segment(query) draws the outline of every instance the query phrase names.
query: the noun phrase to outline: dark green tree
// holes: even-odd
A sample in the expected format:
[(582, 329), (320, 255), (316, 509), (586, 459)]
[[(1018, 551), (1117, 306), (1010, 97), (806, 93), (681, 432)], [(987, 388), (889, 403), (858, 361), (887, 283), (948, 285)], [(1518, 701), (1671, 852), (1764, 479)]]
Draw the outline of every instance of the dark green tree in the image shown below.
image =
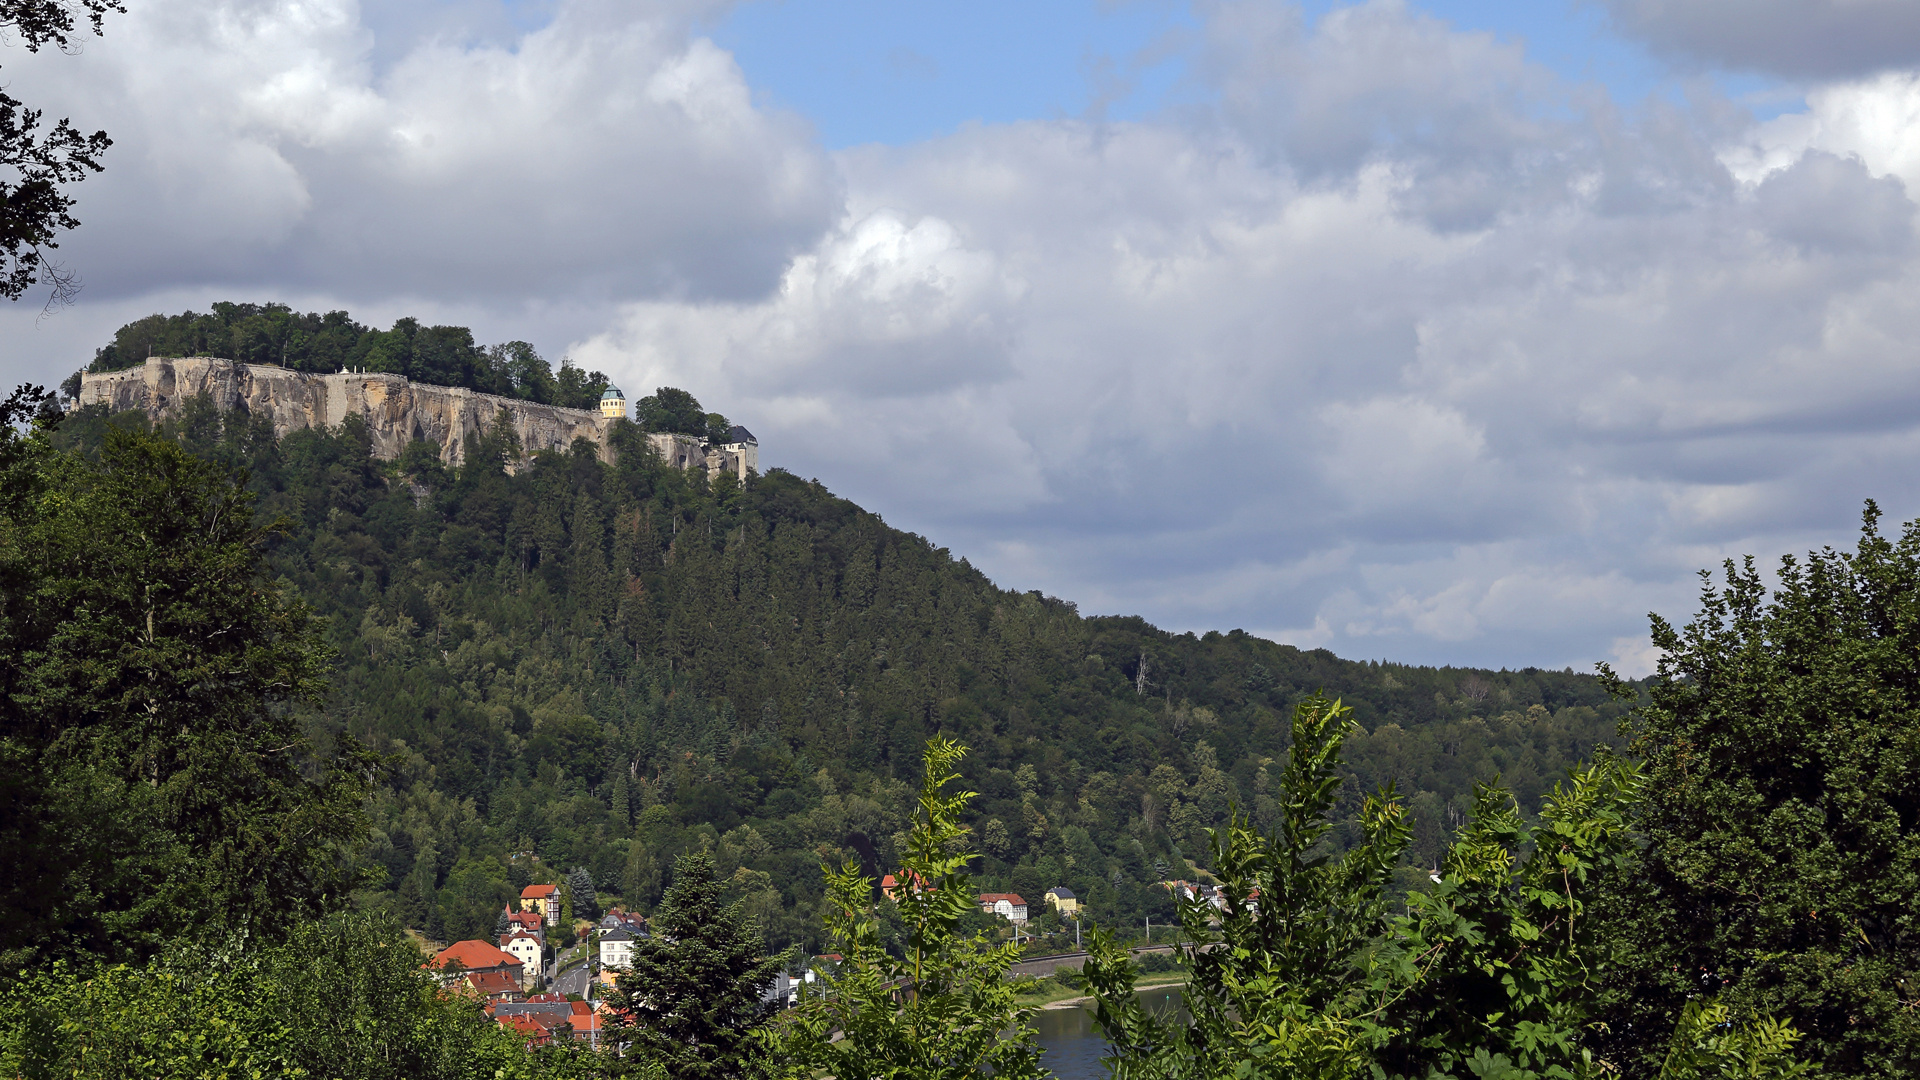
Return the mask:
[(697, 399), (687, 391), (670, 387), (659, 387), (654, 394), (640, 399), (634, 405), (633, 418), (648, 431), (686, 434), (704, 437), (708, 433), (709, 425), (708, 416)]
[(669, 1076), (691, 1080), (717, 1080), (761, 1074), (761, 1050), (753, 1033), (770, 1012), (761, 997), (785, 965), (785, 958), (764, 956), (761, 932), (739, 902), (726, 902), (726, 885), (715, 878), (712, 857), (702, 851), (678, 858), (672, 884), (650, 922), (652, 934), (635, 942), (631, 970), (619, 976), (609, 1002), (631, 1025), (609, 1035), (613, 1042), (630, 1042), (637, 1058), (664, 1066)]
[(597, 922), (601, 914), (595, 884), (591, 874), (586, 867), (576, 867), (568, 874), (567, 887), (574, 919)]
[(1617, 1061), (1649, 1075), (1666, 1049), (1655, 1033), (1669, 1031), (1691, 997), (1714, 993), (1737, 1011), (1778, 1015), (1806, 1034), (1802, 1052), (1832, 1077), (1908, 1076), (1920, 1066), (1920, 847), (1920, 524), (1908, 523), (1897, 542), (1880, 535), (1878, 507), (1869, 502), (1857, 549), (1783, 558), (1771, 592), (1753, 560), (1726, 563), (1724, 587), (1704, 574), (1700, 612), (1683, 630), (1654, 615), (1651, 640), (1663, 652), (1649, 702), (1633, 717), (1633, 751), (1645, 761), (1647, 799), (1637, 820), (1647, 847), (1639, 868), (1612, 896), (1610, 915), (1623, 946), (1608, 1025)]
[(0, 656), (0, 775), (0, 850), (12, 870), (0, 892), (0, 951), (11, 963), (31, 957), (148, 955), (172, 939), (244, 932), (274, 936), (343, 902), (360, 877), (346, 861), (365, 833), (366, 759), (343, 737), (322, 751), (310, 734), (303, 709), (322, 693), (329, 653), (309, 612), (261, 574), (260, 551), (275, 532), (254, 522), (250, 497), (228, 474), (169, 440), (132, 430), (110, 430), (94, 460), (52, 448), (44, 422), (25, 434), (15, 426), (32, 395), (15, 392), (0, 413)]

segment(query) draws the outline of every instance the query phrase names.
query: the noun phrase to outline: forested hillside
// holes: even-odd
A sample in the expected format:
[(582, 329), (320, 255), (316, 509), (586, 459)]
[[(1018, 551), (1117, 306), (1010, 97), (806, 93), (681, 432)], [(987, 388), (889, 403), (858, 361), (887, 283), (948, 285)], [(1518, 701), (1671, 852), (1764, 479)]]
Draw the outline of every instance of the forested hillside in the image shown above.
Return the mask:
[[(926, 737), (942, 731), (964, 741), (984, 882), (1038, 900), (1049, 885), (1070, 885), (1101, 922), (1129, 925), (1173, 911), (1159, 880), (1207, 866), (1204, 832), (1238, 804), (1269, 825), (1292, 705), (1317, 689), (1346, 700), (1364, 729), (1347, 744), (1345, 806), (1380, 784), (1397, 783), (1416, 820), (1406, 880), (1423, 880), (1470, 803), (1470, 782), (1500, 774), (1529, 808), (1562, 769), (1613, 739), (1620, 710), (1594, 678), (1569, 672), (1438, 669), (1344, 660), (1235, 632), (1171, 635), (1135, 618), (1082, 617), (1066, 600), (1001, 590), (964, 560), (782, 470), (740, 482), (663, 468), (622, 425), (617, 465), (603, 465), (585, 442), (509, 470), (521, 454), (505, 434), (474, 442), (461, 469), (447, 470), (425, 443), (393, 463), (373, 460), (360, 427), (275, 437), (262, 425), (197, 406), (169, 426), (192, 451), (246, 473), (262, 518), (286, 518), (268, 561), (325, 618), (337, 656), (333, 695), (314, 725), (352, 733), (396, 761), (376, 800), (371, 852), (387, 882), (362, 897), (441, 939), (488, 934), (502, 904), (524, 884), (586, 866), (601, 889), (643, 909), (658, 901), (675, 854), (705, 844), (768, 926), (770, 943), (816, 942), (821, 860), (855, 855), (880, 872), (891, 869)], [(145, 421), (90, 409), (69, 415), (57, 437), (85, 452), (110, 425)]]

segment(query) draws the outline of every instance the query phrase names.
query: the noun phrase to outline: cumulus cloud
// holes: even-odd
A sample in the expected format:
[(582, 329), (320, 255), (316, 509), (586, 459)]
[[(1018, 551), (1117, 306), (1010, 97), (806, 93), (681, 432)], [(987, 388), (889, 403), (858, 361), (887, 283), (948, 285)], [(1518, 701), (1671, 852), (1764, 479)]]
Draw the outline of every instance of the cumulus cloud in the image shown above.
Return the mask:
[(23, 97), (109, 128), (116, 141), (107, 172), (79, 190), (86, 227), (64, 249), (97, 297), (145, 291), (158, 281), (218, 284), (261, 281), (356, 299), (405, 294), (528, 301), (672, 293), (696, 297), (756, 295), (771, 286), (788, 260), (830, 223), (839, 201), (835, 177), (802, 119), (760, 110), (730, 56), (691, 31), (710, 4), (621, 5), (594, 0), (565, 2), (546, 25), (503, 42), (425, 37), (383, 67), (374, 63), (375, 39), (352, 0), (161, 0), (136, 7), (79, 57), (46, 57), (18, 67)]
[(819, 154), (799, 121), (754, 106), (749, 76), (692, 29), (702, 8), (565, 5), (538, 31), (428, 34), (387, 56), (342, 0), (250, 7), (157, 0), (152, 58), (90, 51), (61, 99), (113, 123), (128, 153), (86, 191), (88, 224), (72, 251), (96, 286), (87, 303), (109, 327), (156, 287), (237, 280), (269, 284), (293, 300), (366, 297), (490, 316), (534, 309), (633, 394), (677, 384), (756, 430), (767, 462), (815, 477), (1018, 586), (1187, 629), (1238, 627), (1353, 654), (1445, 662), (1649, 666), (1644, 613), (1690, 611), (1696, 570), (1738, 551), (1772, 554), (1847, 539), (1861, 499), (1874, 495), (1895, 515), (1919, 514), (1920, 392), (1909, 344), (1920, 337), (1914, 225), (1920, 97), (1913, 72), (1885, 72), (1815, 88), (1804, 111), (1759, 124), (1712, 95), (1626, 106), (1529, 63), (1522, 49), (1380, 0), (1307, 21), (1283, 4), (1207, 5), (1193, 69), (1211, 97), (1134, 123), (1064, 119), (972, 127), (922, 144)]
[(1895, 105), (1814, 97), (1816, 119), (1752, 127), (1720, 103), (1623, 109), (1588, 87), (1568, 86), (1487, 35), (1457, 33), (1400, 3), (1378, 1), (1305, 23), (1295, 10), (1248, 3), (1210, 7), (1203, 69), (1219, 93), (1216, 106), (1128, 125), (1057, 121), (975, 128), (921, 145), (844, 153), (849, 207), (836, 231), (792, 266), (774, 298), (719, 307), (648, 301), (581, 349), (614, 368), (687, 384), (761, 420), (784, 459), (949, 542), (1014, 583), (1078, 598), (1088, 610), (1141, 611), (1179, 627), (1241, 626), (1362, 654), (1511, 663), (1650, 662), (1639, 642), (1649, 608), (1684, 615), (1697, 569), (1734, 550), (1776, 552), (1843, 536), (1863, 496), (1920, 509), (1920, 490), (1890, 463), (1913, 441), (1914, 220)]
[(1669, 55), (1720, 67), (1765, 72), (1797, 78), (1827, 79), (1868, 74), (1885, 69), (1912, 66), (1920, 57), (1920, 9), (1906, 0), (1596, 0), (1608, 13), (1615, 28)]

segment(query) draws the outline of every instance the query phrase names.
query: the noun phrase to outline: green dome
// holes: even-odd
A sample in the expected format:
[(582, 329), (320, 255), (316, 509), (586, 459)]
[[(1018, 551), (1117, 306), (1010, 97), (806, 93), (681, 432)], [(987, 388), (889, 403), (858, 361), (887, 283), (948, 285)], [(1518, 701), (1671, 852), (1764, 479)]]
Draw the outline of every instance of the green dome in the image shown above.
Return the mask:
[(610, 388), (602, 394), (602, 400), (615, 399), (625, 399), (622, 391), (617, 388)]

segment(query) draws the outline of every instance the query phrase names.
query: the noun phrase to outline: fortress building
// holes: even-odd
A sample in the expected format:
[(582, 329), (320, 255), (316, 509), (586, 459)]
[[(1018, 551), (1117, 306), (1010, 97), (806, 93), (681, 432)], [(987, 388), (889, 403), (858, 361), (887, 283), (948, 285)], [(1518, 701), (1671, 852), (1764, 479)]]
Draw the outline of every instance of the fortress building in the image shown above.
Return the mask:
[(612, 387), (603, 393), (599, 405), (601, 416), (606, 419), (626, 418), (627, 413), (625, 397), (618, 387)]
[[(417, 439), (438, 444), (442, 461), (456, 465), (462, 461), (467, 435), (483, 436), (504, 419), (527, 456), (549, 449), (566, 450), (580, 437), (598, 445), (601, 460), (611, 462), (614, 454), (609, 437), (614, 424), (627, 422), (626, 402), (619, 389), (608, 390), (596, 411), (564, 408), (457, 388), (414, 382), (395, 374), (345, 371), (322, 375), (210, 357), (153, 358), (134, 368), (82, 375), (78, 405), (104, 404), (111, 411), (141, 411), (157, 423), (204, 394), (216, 409), (269, 418), (277, 437), (304, 427), (338, 427), (352, 414), (364, 417), (375, 457), (392, 460)], [(758, 443), (745, 428), (733, 428), (724, 444), (710, 445), (698, 436), (647, 432), (645, 440), (667, 465), (683, 469), (704, 466), (711, 478), (726, 470), (743, 479), (758, 468)]]

